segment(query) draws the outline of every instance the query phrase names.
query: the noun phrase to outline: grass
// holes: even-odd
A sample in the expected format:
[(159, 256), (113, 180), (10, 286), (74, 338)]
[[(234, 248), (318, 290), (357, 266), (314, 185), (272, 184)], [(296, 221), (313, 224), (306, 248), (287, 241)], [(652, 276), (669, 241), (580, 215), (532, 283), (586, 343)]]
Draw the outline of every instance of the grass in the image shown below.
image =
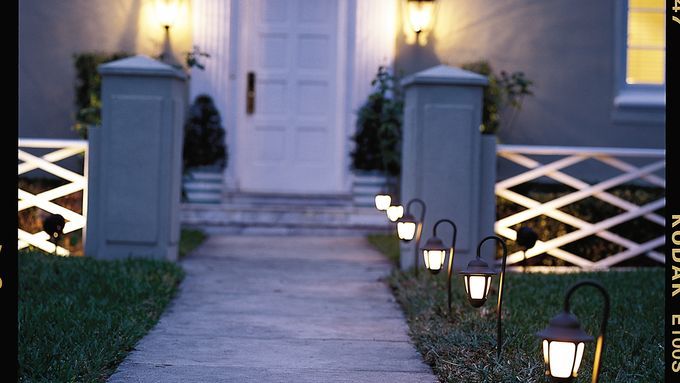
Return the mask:
[[(107, 379), (139, 340), (153, 327), (176, 292), (184, 274), (179, 266), (171, 262), (143, 259), (132, 259), (109, 261), (83, 257), (59, 257), (33, 250), (19, 252), (19, 357), (21, 382), (102, 382)], [(199, 245), (203, 236), (196, 232), (183, 230), (180, 245), (186, 254)]]
[(182, 258), (188, 254), (196, 248), (206, 239), (206, 235), (203, 231), (199, 230), (187, 229), (182, 229), (181, 233), (181, 237), (179, 245), (179, 257)]
[[(496, 277), (488, 301), (481, 309), (475, 309), (467, 303), (461, 278), (454, 273), (452, 287), (452, 311), (448, 314), (446, 307), (446, 277), (444, 272), (434, 276), (422, 271), (417, 279), (412, 272), (393, 271), (387, 280), (407, 317), (410, 335), (416, 346), (442, 382), (544, 382), (544, 370), (539, 340), (533, 334), (546, 327), (550, 319), (560, 311), (566, 291), (576, 281), (591, 279), (599, 281), (608, 289), (612, 302), (600, 382), (663, 382), (664, 360), (663, 316), (664, 312), (664, 272), (662, 268), (641, 268), (634, 271), (562, 274), (531, 274), (509, 273), (506, 280), (503, 307), (503, 322), (504, 344), (500, 361), (496, 357)], [(597, 335), (601, 312), (601, 298), (592, 288), (584, 287), (571, 298), (572, 308), (589, 334)], [(391, 254), (385, 254), (391, 259), (399, 259), (395, 253), (398, 240), (393, 236), (374, 236), (368, 240), (377, 245), (378, 250), (395, 249)], [(586, 348), (578, 381), (590, 381), (594, 345), (590, 344)]]

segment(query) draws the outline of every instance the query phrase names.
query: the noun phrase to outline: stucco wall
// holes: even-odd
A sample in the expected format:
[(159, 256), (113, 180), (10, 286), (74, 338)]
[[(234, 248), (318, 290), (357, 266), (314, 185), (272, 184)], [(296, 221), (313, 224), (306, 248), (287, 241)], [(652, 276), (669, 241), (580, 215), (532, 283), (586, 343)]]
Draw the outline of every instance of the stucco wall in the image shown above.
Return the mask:
[(497, 137), (502, 143), (556, 145), (634, 147), (661, 147), (665, 145), (663, 124), (624, 124), (613, 122), (612, 115), (615, 94), (616, 58), (615, 46), (617, 31), (616, 0), (533, 0), (476, 1), (462, 0), (437, 0), (439, 8), (433, 29), (427, 37), (427, 43), (422, 46), (407, 43), (408, 37), (403, 28), (397, 37), (397, 52), (396, 66), (407, 74), (441, 63), (458, 66), (463, 63), (480, 59), (489, 60), (496, 72), (522, 70), (534, 83), (534, 96), (526, 98), (523, 107), (510, 127), (502, 126)]
[[(75, 111), (74, 98), (75, 74), (72, 55), (79, 52), (96, 51), (110, 53), (121, 51), (157, 56), (161, 51), (163, 39), (163, 29), (153, 18), (153, 0), (69, 0), (65, 1), (21, 0), (19, 6), (19, 137), (45, 137), (78, 138), (71, 128)], [(185, 0), (181, 14), (172, 32), (173, 49), (178, 57), (190, 49), (189, 2)]]

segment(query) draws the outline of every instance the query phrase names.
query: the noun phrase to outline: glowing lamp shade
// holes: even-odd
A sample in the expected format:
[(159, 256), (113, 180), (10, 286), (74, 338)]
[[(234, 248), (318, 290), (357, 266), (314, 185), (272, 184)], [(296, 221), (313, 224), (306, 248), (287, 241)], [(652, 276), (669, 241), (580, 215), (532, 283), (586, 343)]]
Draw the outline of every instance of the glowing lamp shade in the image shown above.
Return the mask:
[(417, 227), (417, 223), (414, 216), (407, 214), (397, 221), (397, 232), (399, 239), (408, 242), (414, 239), (416, 232)]
[(490, 268), (488, 264), (479, 258), (476, 258), (469, 262), (467, 268), (459, 273), (464, 277), (465, 289), (468, 299), (468, 300), (473, 307), (481, 307), (487, 300), (491, 284), (491, 277), (497, 273)]
[(391, 196), (387, 194), (377, 194), (375, 197), (375, 205), (378, 210), (383, 211), (387, 210), (391, 204)]
[(425, 245), (422, 249), (424, 260), (425, 265), (428, 270), (433, 274), (437, 274), (441, 270), (445, 260), (447, 251), (449, 250), (438, 237), (433, 237), (427, 240)]
[(404, 210), (403, 206), (399, 205), (392, 205), (388, 207), (386, 212), (387, 216), (390, 221), (395, 222), (400, 219), (403, 215), (404, 214)]
[(583, 331), (578, 320), (574, 315), (567, 312), (562, 312), (551, 319), (548, 327), (536, 334), (542, 341), (543, 357), (546, 369), (546, 374), (550, 377), (553, 382), (571, 382), (577, 375), (582, 359), (586, 342), (591, 342), (595, 339)]
[(429, 28), (432, 22), (434, 11), (434, 0), (407, 0), (407, 13), (409, 24), (414, 32), (419, 33)]
[(165, 27), (169, 27), (173, 26), (176, 20), (179, 13), (179, 0), (156, 0), (155, 7), (155, 13), (158, 20), (161, 25)]

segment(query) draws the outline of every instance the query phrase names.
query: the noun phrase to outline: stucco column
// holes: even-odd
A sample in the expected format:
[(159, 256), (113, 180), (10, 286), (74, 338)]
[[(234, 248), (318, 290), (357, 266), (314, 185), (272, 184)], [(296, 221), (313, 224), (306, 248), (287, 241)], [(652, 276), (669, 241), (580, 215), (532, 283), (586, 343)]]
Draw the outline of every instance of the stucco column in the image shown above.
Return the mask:
[(186, 106), (186, 77), (184, 73), (146, 56), (137, 56), (101, 65), (98, 72), (102, 75), (102, 127), (89, 129), (90, 148), (89, 167), (89, 202), (87, 218), (88, 232), (85, 255), (105, 259), (136, 257), (176, 260), (178, 256), (180, 185), (184, 114)]
[[(493, 217), (487, 217), (495, 209), (481, 206), (488, 203), (488, 190), (495, 182), (484, 179), (494, 175), (487, 174), (490, 167), (483, 164), (482, 141), (480, 130), (483, 100), (483, 88), (487, 83), (487, 79), (480, 75), (457, 68), (439, 65), (405, 78), (402, 82), (405, 92), (405, 110), (403, 130), (401, 200), (403, 204), (416, 197), (421, 199), (428, 205), (421, 241), (421, 246), (431, 237), (434, 224), (439, 219), (446, 218), (455, 221), (458, 231), (454, 268), (460, 270), (475, 256), (477, 243), (484, 237), (493, 234)], [(400, 262), (402, 269), (413, 267), (414, 259), (414, 241), (407, 245), (402, 244)], [(449, 226), (440, 225), (438, 235), (447, 246), (451, 243), (452, 231)], [(492, 256), (492, 246), (488, 246), (491, 250), (483, 253), (488, 262)], [(419, 254), (419, 266), (423, 268), (423, 256)]]

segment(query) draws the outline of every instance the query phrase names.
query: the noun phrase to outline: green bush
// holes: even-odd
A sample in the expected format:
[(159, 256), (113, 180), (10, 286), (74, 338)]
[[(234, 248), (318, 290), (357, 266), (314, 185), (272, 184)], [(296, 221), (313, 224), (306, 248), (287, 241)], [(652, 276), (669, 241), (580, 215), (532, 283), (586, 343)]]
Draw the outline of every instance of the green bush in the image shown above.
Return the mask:
[(390, 73), (386, 68), (381, 66), (371, 84), (375, 89), (363, 106), (359, 109), (356, 123), (357, 133), (351, 138), (357, 145), (351, 153), (352, 161), (352, 168), (356, 170), (373, 171), (381, 171), (393, 176), (399, 176), (401, 169), (401, 146), (403, 111), (403, 101), (401, 89), (399, 83), (399, 78)]
[(490, 84), (484, 88), (483, 101), (484, 104), (481, 130), (483, 134), (496, 134), (500, 126), (501, 119), (500, 114), (507, 106), (512, 107), (516, 111), (521, 109), (522, 101), (524, 96), (533, 94), (529, 88), (534, 83), (525, 77), (524, 73), (520, 71), (509, 74), (502, 70), (499, 75), (495, 75), (489, 61), (482, 60), (464, 64), (460, 67), (464, 69), (486, 76)]
[(74, 64), (76, 72), (75, 99), (76, 108), (75, 123), (72, 127), (83, 139), (87, 139), (87, 130), (88, 126), (96, 126), (101, 124), (101, 77), (97, 71), (97, 67), (101, 64), (131, 56), (131, 53), (123, 52), (112, 53), (90, 52), (77, 53), (73, 55)]
[(189, 111), (184, 129), (183, 165), (185, 170), (189, 168), (208, 165), (218, 165), (221, 169), (226, 166), (228, 157), (225, 142), (225, 131), (221, 124), (221, 117), (210, 96), (204, 94), (196, 97), (194, 102)]

